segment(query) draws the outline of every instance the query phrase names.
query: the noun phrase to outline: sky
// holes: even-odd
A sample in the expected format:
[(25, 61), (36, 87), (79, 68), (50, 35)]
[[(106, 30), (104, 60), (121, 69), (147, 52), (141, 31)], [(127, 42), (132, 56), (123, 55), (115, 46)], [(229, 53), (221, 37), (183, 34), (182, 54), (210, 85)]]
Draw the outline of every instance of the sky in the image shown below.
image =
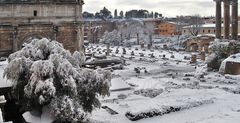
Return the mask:
[(215, 14), (215, 4), (213, 0), (84, 0), (85, 4), (83, 8), (83, 11), (87, 11), (93, 13), (97, 12), (105, 6), (107, 8), (113, 13), (116, 8), (120, 13), (120, 10), (124, 11), (124, 12), (129, 10), (136, 9), (145, 9), (151, 11), (162, 13), (164, 17), (174, 17), (177, 15), (194, 15), (198, 14), (202, 16), (214, 16)]

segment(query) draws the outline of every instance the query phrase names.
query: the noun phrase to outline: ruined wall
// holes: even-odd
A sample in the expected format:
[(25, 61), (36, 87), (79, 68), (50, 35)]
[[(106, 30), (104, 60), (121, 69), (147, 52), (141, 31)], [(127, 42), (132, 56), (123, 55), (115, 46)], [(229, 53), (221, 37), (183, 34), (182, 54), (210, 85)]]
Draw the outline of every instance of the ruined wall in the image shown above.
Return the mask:
[[(76, 13), (76, 5), (74, 4), (0, 4), (0, 8), (1, 14), (0, 12), (0, 17), (32, 17), (36, 16), (43, 17), (62, 17), (66, 16), (70, 17), (74, 17)], [(34, 12), (35, 10), (35, 14), (34, 16)]]
[(82, 23), (82, 9), (83, 1), (57, 2), (38, 2), (25, 2), (21, 3), (17, 2), (0, 2), (0, 56), (9, 54), (18, 50), (22, 48), (22, 44), (26, 42), (27, 43), (30, 39), (35, 38), (47, 38), (52, 40), (56, 40), (63, 43), (64, 47), (72, 52), (76, 50), (82, 50), (83, 35), (83, 31), (81, 23)]
[[(56, 25), (49, 23), (40, 23), (36, 24), (20, 24), (16, 26), (17, 25), (0, 26), (0, 56), (6, 56), (8, 55), (15, 50), (17, 50), (21, 49), (23, 44), (28, 42), (29, 41), (33, 38), (47, 38), (52, 40), (56, 40), (63, 44), (65, 48), (73, 52), (78, 49), (78, 43), (77, 39), (78, 35), (77, 30), (79, 25), (76, 23), (62, 23), (58, 25)], [(14, 46), (14, 41), (16, 45)]]
[(13, 35), (13, 27), (9, 25), (1, 25), (0, 28), (0, 55), (5, 55), (3, 56), (7, 55), (12, 52), (12, 48), (13, 42), (12, 43)]
[(57, 37), (57, 41), (61, 42), (64, 46), (64, 47), (72, 52), (75, 52), (73, 51), (78, 50), (77, 47), (78, 49), (78, 44), (77, 40), (78, 40), (77, 36), (79, 36), (77, 32), (77, 28), (78, 30), (77, 26), (79, 25), (73, 24), (63, 24), (59, 26), (58, 29)]

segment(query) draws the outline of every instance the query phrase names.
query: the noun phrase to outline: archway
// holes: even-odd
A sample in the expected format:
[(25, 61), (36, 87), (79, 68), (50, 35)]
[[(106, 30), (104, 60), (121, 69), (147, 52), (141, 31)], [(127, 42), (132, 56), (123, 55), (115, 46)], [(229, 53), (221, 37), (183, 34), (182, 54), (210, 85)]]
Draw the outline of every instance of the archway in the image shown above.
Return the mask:
[(192, 43), (190, 46), (190, 51), (193, 52), (197, 52), (198, 50), (198, 44), (196, 43)]
[(21, 39), (18, 44), (17, 48), (20, 49), (25, 46), (23, 45), (29, 43), (34, 39), (36, 39), (49, 38), (47, 37), (42, 34), (37, 34), (33, 33), (31, 34), (30, 34)]

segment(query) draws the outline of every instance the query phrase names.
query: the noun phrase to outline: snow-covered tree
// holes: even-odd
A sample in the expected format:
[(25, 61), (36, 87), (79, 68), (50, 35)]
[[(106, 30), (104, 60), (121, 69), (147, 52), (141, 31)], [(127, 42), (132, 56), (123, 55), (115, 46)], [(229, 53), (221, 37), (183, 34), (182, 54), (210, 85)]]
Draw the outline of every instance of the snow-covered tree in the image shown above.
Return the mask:
[(151, 46), (152, 46), (153, 40), (152, 42), (152, 37), (154, 33), (154, 29), (155, 27), (154, 23), (150, 22), (150, 23), (147, 22), (143, 25), (145, 25), (146, 33), (149, 37), (149, 40), (148, 41)]
[(145, 42), (148, 38), (146, 37), (148, 37), (145, 32), (145, 29), (143, 21), (140, 19), (129, 19), (127, 20), (126, 20), (119, 22), (118, 27), (118, 31), (122, 36), (122, 40), (129, 40), (133, 37), (137, 37), (138, 42), (139, 41), (143, 41)]
[(240, 43), (238, 41), (230, 40), (223, 40), (225, 39), (221, 40), (215, 39), (215, 41), (213, 41), (210, 45), (210, 49), (212, 50), (212, 54), (209, 56), (207, 60), (208, 66), (214, 69), (219, 69), (220, 66), (223, 60), (230, 56), (230, 55), (240, 53)]
[(24, 111), (36, 110), (40, 110), (44, 106), (50, 106), (51, 112), (59, 122), (73, 122), (73, 123), (86, 120), (89, 113), (91, 113), (94, 108), (100, 107), (100, 103), (97, 96), (104, 96), (109, 95), (109, 89), (111, 77), (111, 73), (109, 71), (105, 71), (101, 69), (93, 70), (81, 68), (81, 64), (84, 63), (85, 58), (83, 54), (76, 51), (72, 54), (67, 50), (65, 50), (61, 44), (55, 41), (50, 41), (44, 38), (39, 40), (35, 39), (30, 43), (25, 45), (25, 47), (19, 51), (14, 53), (9, 56), (8, 61), (9, 63), (4, 72), (5, 77), (13, 82), (13, 89), (14, 95), (17, 100), (22, 107)]
[(111, 31), (113, 32), (108, 32), (106, 31), (103, 36), (101, 40), (100, 41), (101, 43), (108, 44), (119, 45), (121, 42), (121, 38), (119, 32), (116, 30)]
[(189, 32), (190, 32), (192, 36), (197, 36), (199, 33), (203, 23), (203, 20), (202, 20), (200, 15), (194, 15), (196, 16), (192, 16), (188, 23), (192, 25), (189, 26)]

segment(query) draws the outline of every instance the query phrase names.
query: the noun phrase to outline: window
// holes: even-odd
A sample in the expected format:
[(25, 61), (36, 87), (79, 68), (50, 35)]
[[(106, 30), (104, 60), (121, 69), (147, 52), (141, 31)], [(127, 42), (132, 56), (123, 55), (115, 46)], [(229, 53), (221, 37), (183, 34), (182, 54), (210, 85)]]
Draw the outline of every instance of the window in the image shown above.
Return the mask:
[(33, 13), (34, 16), (37, 16), (37, 10), (34, 10)]
[(205, 31), (206, 30), (203, 30), (203, 34)]
[(211, 32), (209, 28), (208, 33), (210, 33)]
[(184, 34), (186, 31), (187, 30), (184, 30)]
[(214, 30), (214, 34), (216, 32), (215, 28)]

